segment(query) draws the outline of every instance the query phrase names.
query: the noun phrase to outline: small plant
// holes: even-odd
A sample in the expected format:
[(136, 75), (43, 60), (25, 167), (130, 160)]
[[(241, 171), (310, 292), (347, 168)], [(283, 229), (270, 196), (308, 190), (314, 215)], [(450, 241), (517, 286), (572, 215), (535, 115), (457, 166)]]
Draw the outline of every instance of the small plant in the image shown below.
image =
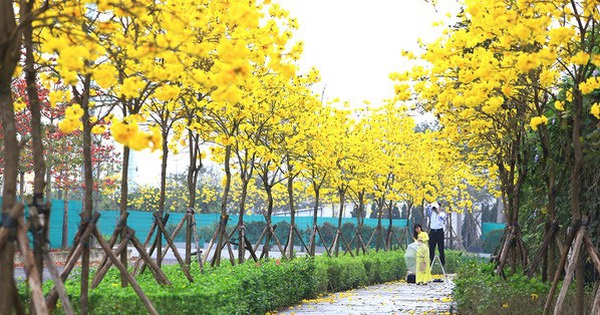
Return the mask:
[[(458, 309), (465, 314), (511, 314), (515, 313), (526, 314), (541, 314), (551, 284), (543, 282), (537, 278), (529, 278), (520, 271), (503, 279), (495, 274), (495, 266), (490, 263), (475, 259), (463, 259), (455, 278), (454, 299), (457, 303)], [(573, 308), (575, 304), (574, 293), (574, 286), (569, 292), (563, 309)], [(591, 311), (593, 287), (586, 290), (586, 314)]]

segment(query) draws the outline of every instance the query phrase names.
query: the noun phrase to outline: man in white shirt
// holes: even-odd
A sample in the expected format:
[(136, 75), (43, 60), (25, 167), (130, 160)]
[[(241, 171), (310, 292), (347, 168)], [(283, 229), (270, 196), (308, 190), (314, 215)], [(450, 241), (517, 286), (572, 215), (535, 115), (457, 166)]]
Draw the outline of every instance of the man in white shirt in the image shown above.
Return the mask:
[(431, 262), (433, 262), (435, 251), (435, 246), (437, 245), (439, 252), (439, 256), (441, 264), (445, 267), (444, 242), (444, 226), (447, 214), (442, 210), (437, 202), (434, 202), (431, 206), (426, 209), (427, 215), (430, 220), (429, 245), (430, 256)]

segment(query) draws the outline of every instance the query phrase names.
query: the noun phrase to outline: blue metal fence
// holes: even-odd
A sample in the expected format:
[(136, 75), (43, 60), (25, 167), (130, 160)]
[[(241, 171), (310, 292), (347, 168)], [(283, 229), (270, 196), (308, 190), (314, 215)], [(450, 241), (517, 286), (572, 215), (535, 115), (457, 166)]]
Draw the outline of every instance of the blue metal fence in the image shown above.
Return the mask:
[[(49, 236), (50, 246), (54, 248), (60, 247), (62, 236), (62, 231), (64, 200), (53, 200), (50, 218), (50, 227)], [(136, 236), (140, 239), (145, 238), (149, 231), (154, 219), (151, 212), (133, 211), (129, 211), (128, 225), (136, 231)], [(80, 214), (82, 207), (81, 201), (68, 201), (68, 238), (70, 246), (80, 222)], [(101, 215), (98, 224), (99, 229), (102, 234), (111, 235), (118, 222), (119, 211), (99, 211)], [(198, 228), (215, 224), (219, 221), (219, 214), (196, 214), (196, 220)], [(296, 217), (296, 225), (299, 229), (303, 229), (312, 227), (312, 217)], [(175, 212), (171, 212), (168, 223), (177, 224), (183, 217), (185, 213)], [(338, 218), (320, 217), (316, 220), (320, 226), (326, 222), (337, 226)], [(244, 222), (265, 221), (262, 215), (244, 215)], [(273, 224), (283, 221), (290, 222), (290, 216), (273, 216), (272, 219)], [(396, 219), (392, 221), (394, 226), (402, 227), (406, 226), (406, 220), (402, 219)], [(227, 226), (234, 226), (238, 223), (238, 219), (237, 215), (231, 215)], [(365, 218), (364, 223), (369, 226), (377, 226), (377, 220), (373, 219)], [(343, 223), (349, 222), (356, 225), (356, 218), (342, 218)], [(383, 221), (384, 226), (387, 226), (388, 220)]]
[[(57, 248), (61, 246), (64, 206), (64, 201), (56, 199), (52, 201), (50, 220), (49, 239), (50, 247)], [(136, 231), (136, 236), (141, 239), (145, 238), (149, 231), (154, 219), (151, 212), (133, 211), (129, 211), (128, 225)], [(81, 201), (68, 201), (68, 238), (70, 246), (80, 223), (80, 214), (82, 207)], [(99, 211), (101, 215), (98, 224), (99, 229), (102, 234), (111, 235), (118, 222), (119, 215), (119, 211), (114, 210), (110, 211)], [(216, 224), (219, 220), (219, 214), (196, 214), (196, 220), (198, 228), (205, 226), (210, 226)], [(482, 233), (484, 236), (493, 230), (502, 229), (506, 226), (502, 223), (496, 223), (482, 222)], [(311, 228), (313, 217), (296, 217), (296, 224), (299, 229)], [(327, 222), (337, 227), (338, 218), (326, 217), (317, 217), (318, 225), (322, 225)], [(263, 215), (244, 215), (244, 222), (265, 221)], [(170, 213), (169, 223), (176, 224), (181, 220), (185, 213)], [(275, 224), (282, 221), (290, 222), (290, 216), (272, 216), (272, 223)], [(398, 227), (405, 227), (407, 223), (405, 219), (393, 219), (393, 226)], [(364, 218), (364, 224), (373, 227), (377, 225), (377, 219)], [(228, 225), (235, 226), (238, 221), (237, 215), (231, 215)], [(343, 218), (342, 223), (349, 223), (356, 224), (356, 218)], [(388, 219), (383, 219), (382, 224), (388, 226)]]

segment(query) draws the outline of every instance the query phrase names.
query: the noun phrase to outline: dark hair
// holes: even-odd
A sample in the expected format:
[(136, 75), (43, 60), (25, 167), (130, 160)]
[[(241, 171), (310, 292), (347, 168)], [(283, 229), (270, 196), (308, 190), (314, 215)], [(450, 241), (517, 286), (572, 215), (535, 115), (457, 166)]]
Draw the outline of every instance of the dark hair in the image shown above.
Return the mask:
[(423, 229), (421, 225), (421, 224), (416, 223), (418, 224), (414, 224), (413, 230), (413, 234), (415, 239), (418, 239), (418, 233), (416, 232), (416, 228), (419, 227), (423, 232)]

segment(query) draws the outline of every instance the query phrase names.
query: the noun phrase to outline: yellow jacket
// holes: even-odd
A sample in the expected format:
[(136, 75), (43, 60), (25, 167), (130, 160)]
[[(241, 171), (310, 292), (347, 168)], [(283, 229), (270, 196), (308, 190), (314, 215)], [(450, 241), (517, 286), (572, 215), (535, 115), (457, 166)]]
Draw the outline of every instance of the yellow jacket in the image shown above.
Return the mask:
[(423, 242), (428, 242), (429, 238), (428, 233), (427, 233), (423, 231), (421, 231), (418, 235), (417, 240)]

